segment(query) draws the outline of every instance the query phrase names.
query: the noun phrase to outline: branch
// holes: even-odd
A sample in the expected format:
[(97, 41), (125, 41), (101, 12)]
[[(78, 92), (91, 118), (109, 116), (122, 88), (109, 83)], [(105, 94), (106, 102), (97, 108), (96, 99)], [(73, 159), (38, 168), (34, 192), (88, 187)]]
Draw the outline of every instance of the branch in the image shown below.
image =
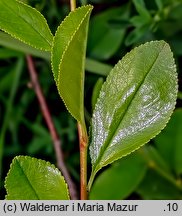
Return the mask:
[(87, 154), (88, 142), (88, 138), (86, 129), (85, 125), (84, 125), (79, 122), (78, 123), (78, 133), (79, 137), (80, 153), (80, 199), (82, 200), (86, 200), (88, 199), (87, 186)]
[(71, 199), (77, 199), (77, 193), (75, 185), (72, 180), (65, 165), (63, 158), (63, 153), (60, 147), (61, 145), (61, 140), (60, 140), (52, 119), (46, 101), (39, 83), (37, 73), (35, 69), (34, 63), (32, 57), (29, 55), (26, 56), (26, 57), (28, 68), (30, 75), (32, 85), (38, 100), (42, 114), (47, 124), (50, 134), (52, 138), (55, 151), (56, 155), (57, 163), (58, 168), (60, 169), (68, 185), (70, 193)]
[(71, 11), (74, 11), (76, 8), (76, 0), (70, 0), (70, 5)]

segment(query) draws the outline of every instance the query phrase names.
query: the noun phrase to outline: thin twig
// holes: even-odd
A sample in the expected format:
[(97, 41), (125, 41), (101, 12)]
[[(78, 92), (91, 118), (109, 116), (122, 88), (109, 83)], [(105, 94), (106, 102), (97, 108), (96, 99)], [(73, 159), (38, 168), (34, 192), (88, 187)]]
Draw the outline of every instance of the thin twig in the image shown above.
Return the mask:
[[(79, 143), (80, 149), (80, 199), (82, 200), (86, 200), (88, 199), (87, 182), (87, 155), (88, 141), (87, 128), (86, 130), (85, 119), (83, 112), (82, 120), (79, 122), (77, 122), (78, 128)], [(71, 11), (74, 11), (76, 8), (76, 0), (70, 0), (70, 7)]]
[(71, 11), (74, 11), (76, 8), (76, 0), (70, 0), (70, 5)]
[(32, 85), (35, 92), (44, 118), (46, 122), (50, 132), (52, 138), (55, 151), (56, 155), (57, 163), (58, 168), (60, 169), (68, 185), (71, 198), (72, 199), (77, 199), (77, 193), (75, 185), (72, 180), (68, 171), (65, 165), (63, 158), (63, 153), (61, 149), (61, 142), (55, 127), (52, 120), (51, 115), (46, 102), (41, 88), (39, 83), (37, 73), (35, 69), (34, 63), (32, 57), (29, 55), (27, 55), (26, 58), (30, 75)]
[(88, 139), (87, 132), (85, 126), (83, 126), (79, 121), (78, 124), (78, 133), (79, 137), (80, 151), (80, 199), (82, 200), (86, 200), (88, 199), (87, 182), (87, 155)]

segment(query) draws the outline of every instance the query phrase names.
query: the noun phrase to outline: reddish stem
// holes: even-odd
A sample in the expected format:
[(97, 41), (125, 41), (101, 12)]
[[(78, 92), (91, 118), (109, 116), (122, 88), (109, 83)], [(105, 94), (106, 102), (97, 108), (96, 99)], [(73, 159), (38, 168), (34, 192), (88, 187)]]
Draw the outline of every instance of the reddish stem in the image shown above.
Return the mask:
[(78, 121), (78, 132), (79, 136), (80, 154), (80, 199), (82, 200), (86, 200), (88, 199), (87, 186), (87, 146), (88, 142), (87, 133), (84, 127)]
[(53, 145), (55, 150), (56, 155), (57, 163), (58, 168), (60, 169), (63, 175), (64, 176), (69, 188), (71, 199), (77, 199), (77, 193), (75, 185), (72, 180), (68, 171), (65, 165), (63, 158), (63, 153), (61, 149), (61, 141), (59, 137), (55, 127), (53, 123), (53, 121), (44, 96), (38, 80), (37, 72), (36, 72), (33, 60), (31, 56), (27, 54), (26, 58), (29, 71), (32, 85), (37, 97), (40, 107), (42, 114), (47, 124), (51, 136), (53, 141)]

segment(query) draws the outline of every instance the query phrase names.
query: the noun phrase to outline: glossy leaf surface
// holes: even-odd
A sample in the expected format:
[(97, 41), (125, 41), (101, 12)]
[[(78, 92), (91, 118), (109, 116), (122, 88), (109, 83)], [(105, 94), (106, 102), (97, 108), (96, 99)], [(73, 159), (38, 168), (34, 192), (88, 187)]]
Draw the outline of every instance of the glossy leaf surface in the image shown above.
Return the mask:
[(99, 96), (100, 91), (104, 81), (103, 78), (99, 78), (94, 86), (92, 94), (92, 110), (94, 110), (97, 99)]
[(68, 109), (75, 119), (82, 122), (83, 110), (84, 82), (85, 57), (86, 51), (86, 47), (88, 28), (88, 24), (92, 6), (88, 5), (77, 9), (69, 14), (61, 24), (56, 32), (53, 44), (52, 51), (52, 67), (54, 76), (57, 86), (59, 93)]
[(45, 19), (42, 14), (35, 9), (19, 1), (13, 0), (0, 0), (0, 28), (4, 31), (10, 34), (14, 37), (38, 49), (45, 50), (50, 50), (53, 38), (53, 37)]
[(143, 158), (136, 151), (136, 153), (122, 159), (116, 162), (97, 177), (92, 188), (90, 192), (90, 199), (94, 199), (95, 200), (99, 199), (106, 200), (113, 200), (124, 199), (132, 193), (136, 188), (142, 180), (146, 172), (147, 165), (146, 164)]
[(5, 185), (7, 192), (6, 199), (11, 200), (65, 200), (69, 199), (68, 191), (67, 186), (65, 182), (63, 177), (57, 168), (53, 165), (46, 161), (40, 160), (26, 156), (19, 156), (14, 158), (9, 172), (6, 178)]
[(149, 141), (150, 139), (154, 137), (164, 128), (170, 117), (174, 109), (177, 95), (177, 78), (176, 69), (172, 53), (168, 44), (163, 41), (153, 41), (140, 46), (134, 49), (130, 52), (113, 68), (108, 77), (101, 90), (99, 98), (97, 102), (92, 121), (92, 140), (90, 146), (90, 154), (92, 161), (92, 169), (91, 182), (99, 169), (132, 152)]

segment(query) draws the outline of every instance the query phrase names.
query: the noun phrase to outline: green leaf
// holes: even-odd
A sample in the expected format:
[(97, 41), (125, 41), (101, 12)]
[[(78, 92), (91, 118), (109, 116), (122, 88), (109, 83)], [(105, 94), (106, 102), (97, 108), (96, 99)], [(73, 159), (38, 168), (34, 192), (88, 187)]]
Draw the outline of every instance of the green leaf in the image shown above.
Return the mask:
[(182, 128), (182, 123), (181, 125), (182, 119), (182, 109), (177, 109), (172, 116), (172, 117), (168, 125), (167, 126), (158, 137), (155, 138), (155, 143), (158, 149), (158, 150), (167, 163), (171, 169), (175, 171), (178, 175), (182, 174), (182, 132), (181, 134)]
[(5, 185), (7, 192), (6, 199), (11, 200), (68, 200), (69, 198), (67, 186), (65, 182), (63, 177), (57, 168), (53, 165), (46, 161), (40, 160), (26, 156), (18, 156), (13, 159), (12, 164), (5, 181)]
[(92, 98), (92, 110), (94, 110), (97, 99), (99, 96), (100, 91), (104, 81), (103, 78), (99, 78), (96, 83), (93, 89)]
[(137, 153), (135, 153), (116, 162), (109, 168), (107, 169), (97, 177), (92, 188), (90, 192), (90, 199), (94, 199), (113, 200), (124, 199), (131, 194), (142, 180), (146, 172), (146, 168), (147, 168), (146, 164), (143, 158)]
[(155, 199), (162, 200), (181, 200), (182, 198), (182, 194), (180, 190), (171, 183), (152, 170), (148, 170), (148, 171), (145, 177), (139, 186), (137, 190), (137, 192), (141, 197), (143, 199), (151, 200)]
[[(39, 50), (20, 41), (16, 39), (15, 39), (6, 33), (2, 32), (0, 32), (0, 45), (7, 47), (13, 50), (19, 51), (24, 53), (33, 55), (34, 56), (42, 58), (46, 60), (50, 60), (50, 52), (46, 51)], [(93, 59), (87, 58), (86, 61), (85, 69), (89, 72), (105, 76), (110, 72), (112, 68), (111, 65), (97, 61)]]
[(130, 23), (134, 26), (138, 28), (142, 28), (141, 27), (146, 25), (147, 24), (151, 24), (146, 20), (144, 20), (142, 16), (136, 15), (138, 16), (134, 16), (130, 19)]
[(14, 0), (0, 0), (0, 28), (14, 37), (38, 49), (45, 50), (50, 50), (53, 38), (53, 37), (45, 19), (42, 14), (35, 9), (21, 2)]
[(159, 10), (162, 10), (163, 6), (163, 1), (161, 0), (155, 0), (155, 2)]
[(50, 60), (50, 52), (46, 51), (39, 50), (22, 42), (21, 41), (14, 38), (10, 35), (6, 33), (2, 32), (0, 32), (0, 45), (11, 49), (14, 50), (22, 52), (26, 54), (30, 54), (37, 57), (43, 58), (47, 60)]
[(22, 56), (22, 52), (21, 54), (20, 52), (5, 48), (0, 48), (0, 59), (5, 59), (9, 58), (18, 57)]
[(112, 66), (105, 63), (103, 63), (93, 59), (88, 58), (86, 59), (86, 63), (85, 67), (87, 71), (94, 73), (99, 75), (106, 76), (108, 75), (112, 68)]
[(85, 59), (87, 38), (88, 28), (88, 24), (91, 11), (93, 7), (89, 5), (78, 8), (69, 14), (61, 24), (56, 32), (53, 44), (52, 51), (52, 69), (59, 93), (65, 103), (66, 107), (77, 121), (83, 121), (84, 105), (83, 107), (84, 85), (84, 77)]
[(173, 179), (173, 176), (170, 169), (168, 165), (161, 155), (160, 154), (156, 148), (149, 144), (149, 145), (144, 146), (141, 148), (139, 150), (140, 153), (146, 161), (149, 167), (156, 168), (158, 170), (162, 170), (165, 175), (168, 179)]
[[(16, 64), (14, 66), (9, 72), (6, 67), (5, 75), (6, 73), (9, 74), (10, 72), (10, 76), (6, 76), (6, 78), (2, 79), (0, 83), (0, 87), (1, 86), (0, 90), (3, 90), (0, 92), (6, 91), (7, 85), (9, 88), (9, 96), (7, 97), (8, 96), (5, 97), (6, 109), (3, 114), (3, 120), (0, 131), (0, 181), (1, 181), (3, 162), (4, 151), (5, 147), (4, 146), (6, 142), (6, 133), (10, 124), (12, 128), (12, 113), (14, 109), (15, 99), (20, 85), (21, 75), (23, 73), (24, 65), (24, 61), (23, 57), (19, 57)], [(3, 89), (1, 89), (1, 88), (6, 87)], [(13, 76), (11, 75), (13, 72)], [(12, 73), (11, 71), (12, 69)]]
[[(123, 42), (126, 31), (126, 27), (122, 27), (122, 22), (121, 20), (127, 20), (129, 17), (129, 10), (128, 5), (124, 6), (115, 8), (112, 8), (105, 11), (94, 16), (91, 20), (89, 29), (88, 46), (88, 55), (94, 58), (101, 60), (105, 60), (110, 58), (115, 54), (122, 42)], [(120, 26), (119, 28), (115, 28), (113, 25), (115, 19), (120, 19)]]
[(177, 55), (175, 56), (182, 56), (182, 42), (179, 34), (179, 37), (178, 35), (174, 36), (173, 34), (172, 39), (170, 42), (170, 44), (174, 53)]
[(178, 99), (182, 100), (182, 92), (180, 91), (178, 91)]
[(141, 16), (147, 21), (147, 20), (150, 21), (151, 20), (151, 16), (145, 5), (145, 4), (144, 0), (133, 0), (133, 4), (134, 4), (136, 9)]
[(136, 28), (128, 34), (128, 35), (125, 40), (125, 45), (128, 46), (129, 46), (136, 43), (140, 40), (143, 39), (142, 37), (147, 35), (149, 31), (149, 27), (151, 26), (145, 25), (140, 26), (142, 27)]
[(92, 161), (92, 173), (89, 185), (91, 185), (95, 174), (104, 166), (134, 151), (154, 137), (165, 127), (174, 109), (177, 96), (177, 75), (173, 55), (168, 44), (163, 41), (152, 41), (134, 49), (125, 56), (112, 70), (102, 88), (93, 114), (92, 125), (92, 140), (90, 146), (90, 154)]

